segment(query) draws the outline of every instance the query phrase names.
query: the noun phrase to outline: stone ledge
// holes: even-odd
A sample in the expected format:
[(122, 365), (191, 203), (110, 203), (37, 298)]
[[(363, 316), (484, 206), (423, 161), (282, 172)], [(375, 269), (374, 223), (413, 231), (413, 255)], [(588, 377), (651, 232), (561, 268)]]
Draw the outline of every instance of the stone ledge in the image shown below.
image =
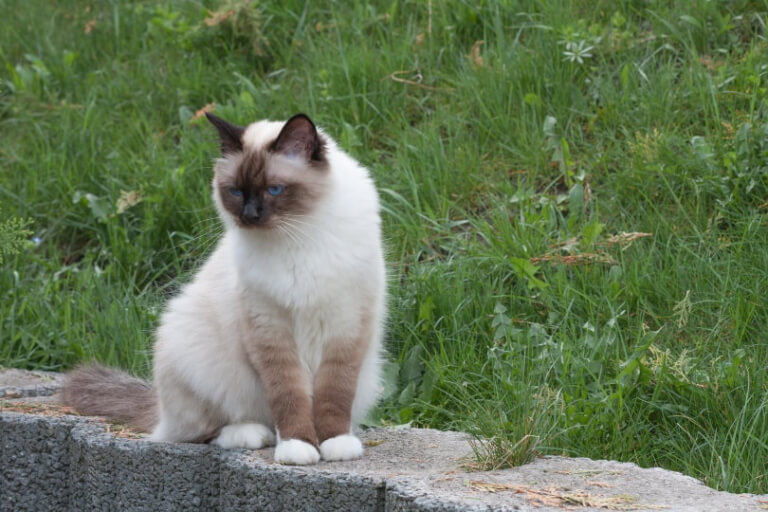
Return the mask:
[[(359, 461), (324, 463), (309, 467), (281, 466), (273, 462), (273, 450), (224, 450), (207, 445), (152, 443), (96, 419), (68, 415), (55, 405), (56, 396), (29, 398), (35, 392), (27, 390), (19, 398), (0, 402), (0, 511), (39, 510), (126, 510), (133, 511), (180, 510), (230, 511), (241, 510), (469, 511), (482, 510), (553, 511), (567, 509), (584, 510), (765, 511), (768, 496), (740, 495), (714, 491), (692, 478), (659, 468), (643, 469), (633, 464), (576, 458), (544, 457), (519, 468), (488, 472), (468, 472), (462, 467), (471, 450), (464, 434), (421, 429), (371, 429), (360, 435), (366, 444), (366, 456)], [(0, 371), (0, 396), (5, 385)]]
[(55, 394), (59, 389), (63, 378), (61, 374), (52, 372), (38, 371), (29, 371), (13, 369), (5, 369), (0, 366), (0, 399), (10, 399), (15, 398), (49, 396)]

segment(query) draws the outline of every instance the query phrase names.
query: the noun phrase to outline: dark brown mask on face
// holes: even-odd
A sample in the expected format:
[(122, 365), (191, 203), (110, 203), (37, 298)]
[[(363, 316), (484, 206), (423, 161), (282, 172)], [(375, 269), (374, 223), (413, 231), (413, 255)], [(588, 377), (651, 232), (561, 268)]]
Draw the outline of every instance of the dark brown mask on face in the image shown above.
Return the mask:
[[(243, 138), (247, 128), (234, 125), (209, 113), (207, 117), (219, 132), (222, 155), (215, 168), (214, 187), (223, 207), (234, 219), (238, 226), (245, 228), (262, 227), (271, 227), (309, 213), (317, 202), (327, 185), (328, 173), (328, 163), (326, 159), (326, 143), (311, 120), (305, 114), (297, 114), (285, 123), (276, 138), (260, 147), (250, 147)], [(255, 123), (250, 129), (268, 129), (266, 124)]]

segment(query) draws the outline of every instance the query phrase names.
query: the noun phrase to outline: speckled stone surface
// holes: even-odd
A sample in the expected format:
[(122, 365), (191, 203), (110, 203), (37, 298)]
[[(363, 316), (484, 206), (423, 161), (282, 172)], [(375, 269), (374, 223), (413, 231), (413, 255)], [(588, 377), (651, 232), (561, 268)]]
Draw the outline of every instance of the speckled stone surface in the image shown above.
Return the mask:
[(714, 491), (692, 478), (659, 468), (643, 469), (634, 464), (573, 458), (545, 457), (518, 468), (488, 472), (468, 472), (464, 467), (472, 452), (464, 434), (423, 429), (372, 429), (360, 434), (367, 447), (365, 457), (357, 461), (326, 463), (305, 467), (275, 465), (272, 448), (257, 450), (224, 450), (207, 445), (151, 443), (94, 418), (73, 416), (55, 406), (56, 396), (33, 398), (32, 381), (20, 398), (0, 400), (0, 511), (52, 510), (61, 511), (142, 511), (177, 510), (233, 511), (246, 510), (285, 511), (487, 511), (506, 510), (529, 511), (596, 510), (759, 511), (768, 506), (768, 496), (740, 495)]
[(71, 421), (36, 417), (31, 415), (9, 414), (0, 411), (0, 511), (45, 510), (69, 510), (72, 499), (72, 489), (69, 485), (71, 462), (70, 457)]
[(77, 491), (70, 505), (70, 510), (120, 510), (141, 511), (176, 510), (197, 510), (206, 511), (219, 509), (219, 479), (220, 451), (206, 445), (159, 444), (136, 440), (116, 438), (90, 425), (79, 425), (72, 430), (71, 455), (71, 480)]
[(29, 371), (13, 369), (8, 369), (0, 367), (0, 399), (7, 399), (29, 397), (50, 396), (57, 392), (61, 385), (62, 375), (54, 372), (36, 371)]

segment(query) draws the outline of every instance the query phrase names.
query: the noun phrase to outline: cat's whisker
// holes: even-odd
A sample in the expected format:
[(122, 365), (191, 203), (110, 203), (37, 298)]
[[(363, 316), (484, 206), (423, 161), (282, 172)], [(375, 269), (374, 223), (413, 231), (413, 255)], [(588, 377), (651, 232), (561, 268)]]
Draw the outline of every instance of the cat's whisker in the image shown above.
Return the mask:
[(188, 239), (183, 242), (185, 244), (205, 242), (209, 245), (219, 240), (225, 229), (219, 224), (207, 227), (207, 229), (202, 230), (195, 235)]
[(184, 246), (196, 245), (204, 250), (206, 250), (218, 242), (221, 237), (221, 232), (217, 233), (205, 233), (189, 239), (183, 241), (182, 244)]
[(283, 226), (279, 225), (278, 224), (277, 228), (279, 231), (293, 241), (296, 242), (295, 236), (290, 230)]
[(281, 224), (286, 227), (292, 230), (295, 234), (300, 235), (302, 238), (307, 239), (311, 242), (317, 244), (317, 240), (311, 233), (311, 231), (306, 230), (301, 226), (290, 221), (288, 221)]
[(301, 229), (299, 230), (307, 236), (309, 236), (305, 231), (313, 232), (317, 233), (321, 233), (326, 230), (324, 227), (315, 223), (311, 223), (297, 219), (293, 215), (289, 214), (285, 215), (283, 215), (284, 222), (293, 226), (297, 229), (305, 227), (307, 229)]
[(296, 244), (302, 246), (304, 246), (303, 245), (295, 233), (294, 233), (284, 225), (279, 225), (278, 223), (277, 228), (279, 230), (284, 234)]
[(218, 216), (211, 216), (213, 217), (209, 217), (196, 221), (193, 225), (195, 229), (201, 226), (208, 227), (220, 227), (220, 220)]
[(295, 218), (290, 215), (284, 215), (285, 218), (290, 221), (299, 224), (307, 226), (314, 228), (319, 228), (319, 226), (314, 225), (316, 224), (311, 223)]
[(312, 228), (312, 225), (307, 223), (302, 222), (293, 220), (294, 219), (283, 219), (283, 220), (282, 224), (285, 225), (297, 228), (297, 229), (301, 229), (303, 233), (305, 228)]
[(300, 231), (294, 226), (289, 226), (283, 225), (283, 229), (292, 234), (292, 239), (296, 245), (306, 250), (308, 246), (308, 242), (306, 234)]

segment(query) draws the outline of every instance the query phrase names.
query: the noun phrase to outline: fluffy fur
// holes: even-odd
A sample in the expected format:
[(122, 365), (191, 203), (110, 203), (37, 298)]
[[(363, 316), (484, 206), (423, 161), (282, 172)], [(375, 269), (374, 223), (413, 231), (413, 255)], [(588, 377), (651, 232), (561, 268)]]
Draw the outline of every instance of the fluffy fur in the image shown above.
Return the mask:
[[(222, 139), (222, 157), (216, 160), (212, 195), (226, 232), (195, 278), (168, 305), (157, 332), (154, 357), (154, 391), (128, 376), (93, 366), (74, 371), (65, 387), (64, 401), (85, 413), (111, 416), (144, 428), (151, 424), (151, 440), (173, 442), (210, 440), (224, 447), (258, 448), (276, 442), (272, 432), (276, 429), (278, 463), (313, 464), (322, 456), (327, 460), (342, 460), (361, 456), (363, 447), (351, 431), (375, 402), (379, 391), (380, 359), (385, 306), (385, 270), (382, 250), (378, 196), (368, 172), (311, 123), (308, 117), (299, 114), (287, 122), (258, 121), (244, 129), (210, 115)], [(114, 383), (116, 378), (129, 379), (127, 386), (100, 388), (98, 382)], [(114, 415), (115, 403), (129, 409), (134, 396), (133, 413)], [(276, 198), (268, 193), (278, 185), (286, 187)]]

